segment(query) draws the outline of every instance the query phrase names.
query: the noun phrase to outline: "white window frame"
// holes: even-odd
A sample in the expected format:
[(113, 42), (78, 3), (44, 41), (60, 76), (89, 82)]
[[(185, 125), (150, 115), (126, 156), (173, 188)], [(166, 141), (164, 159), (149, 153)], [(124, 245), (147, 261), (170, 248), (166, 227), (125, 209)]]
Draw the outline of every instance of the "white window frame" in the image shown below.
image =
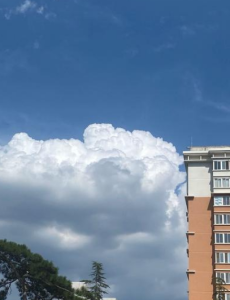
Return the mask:
[[(218, 232), (220, 233), (215, 233), (215, 244), (230, 244), (230, 233), (224, 233)], [(218, 241), (219, 239), (219, 243)], [(221, 241), (223, 242), (220, 242)]]
[[(229, 170), (230, 163), (229, 160), (214, 160), (213, 163), (213, 169), (214, 171), (225, 170)], [(219, 164), (220, 168), (215, 168), (215, 164)], [(225, 164), (225, 169), (224, 166), (224, 162)], [(228, 169), (227, 167), (228, 164)]]
[[(230, 200), (230, 196), (214, 196), (214, 206), (230, 206)], [(229, 203), (229, 204), (226, 204), (226, 202)]]
[(230, 293), (225, 293), (225, 300), (230, 300)]
[(214, 215), (214, 225), (230, 225), (230, 214), (218, 214), (218, 213)]
[[(215, 255), (215, 263), (220, 264), (230, 264), (230, 252), (216, 252)], [(217, 258), (220, 258), (221, 257), (221, 255), (223, 259), (221, 260)]]
[[(230, 188), (230, 177), (215, 177), (214, 176), (213, 181), (214, 188)], [(216, 184), (218, 182), (221, 184)], [(225, 184), (228, 182), (228, 185)]]
[(216, 272), (216, 277), (218, 277), (224, 280), (226, 284), (230, 284), (230, 272)]

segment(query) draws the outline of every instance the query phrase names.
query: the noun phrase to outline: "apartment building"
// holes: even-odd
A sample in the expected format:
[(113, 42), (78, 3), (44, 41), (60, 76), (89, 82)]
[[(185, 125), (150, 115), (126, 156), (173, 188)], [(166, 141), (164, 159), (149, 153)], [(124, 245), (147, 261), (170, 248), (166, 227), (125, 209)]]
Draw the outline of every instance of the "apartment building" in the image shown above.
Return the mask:
[(187, 196), (186, 196), (188, 227), (187, 235), (188, 245), (187, 253), (189, 262), (187, 271), (188, 281), (188, 290), (189, 300), (212, 300), (215, 292), (215, 277), (219, 277), (225, 280), (225, 286), (229, 291), (225, 293), (225, 300), (230, 300), (230, 150), (230, 146), (215, 147), (209, 146), (207, 147), (191, 147), (186, 151), (183, 152), (185, 165), (187, 174)]

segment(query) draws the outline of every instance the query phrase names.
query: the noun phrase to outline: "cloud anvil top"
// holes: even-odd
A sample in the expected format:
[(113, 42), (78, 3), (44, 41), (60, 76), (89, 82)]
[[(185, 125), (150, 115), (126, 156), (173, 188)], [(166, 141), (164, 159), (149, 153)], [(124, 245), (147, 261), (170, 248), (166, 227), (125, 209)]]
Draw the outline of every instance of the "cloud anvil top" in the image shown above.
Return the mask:
[[(207, 146), (203, 147), (191, 147), (189, 151), (183, 151), (185, 165), (187, 174), (187, 196), (185, 197), (188, 211), (188, 229), (187, 233), (189, 265), (189, 270), (194, 270), (194, 272), (187, 272), (189, 281), (189, 300), (197, 300), (202, 299), (206, 300), (211, 299), (216, 291), (215, 278), (220, 276), (225, 282), (227, 287), (230, 282), (230, 186), (230, 146)], [(230, 292), (225, 292), (225, 300), (229, 300)]]

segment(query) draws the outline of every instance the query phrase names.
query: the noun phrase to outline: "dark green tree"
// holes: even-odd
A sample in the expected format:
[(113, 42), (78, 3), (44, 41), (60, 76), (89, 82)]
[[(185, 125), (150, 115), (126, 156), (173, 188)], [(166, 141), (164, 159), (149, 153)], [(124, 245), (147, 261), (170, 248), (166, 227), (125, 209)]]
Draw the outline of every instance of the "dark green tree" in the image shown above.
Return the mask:
[(218, 277), (214, 277), (215, 283), (215, 290), (214, 297), (212, 297), (216, 300), (225, 300), (225, 293), (229, 290), (224, 287), (225, 283), (226, 284), (224, 280), (222, 278)]
[(103, 294), (107, 294), (107, 293), (106, 289), (110, 287), (108, 286), (110, 285), (106, 284), (103, 270), (103, 266), (102, 264), (95, 261), (93, 261), (92, 266), (92, 272), (91, 274), (92, 280), (83, 280), (83, 282), (85, 282), (89, 288), (90, 294), (92, 300), (100, 300), (103, 298)]
[(0, 273), (2, 278), (0, 281), (0, 300), (6, 300), (11, 288), (12, 284), (15, 284), (19, 292), (20, 298), (22, 300), (51, 300), (55, 299), (62, 300), (83, 300), (72, 287), (71, 282), (64, 277), (58, 274), (58, 269), (53, 264), (53, 263), (44, 259), (38, 254), (32, 253), (25, 245), (21, 245), (5, 240), (0, 240)]

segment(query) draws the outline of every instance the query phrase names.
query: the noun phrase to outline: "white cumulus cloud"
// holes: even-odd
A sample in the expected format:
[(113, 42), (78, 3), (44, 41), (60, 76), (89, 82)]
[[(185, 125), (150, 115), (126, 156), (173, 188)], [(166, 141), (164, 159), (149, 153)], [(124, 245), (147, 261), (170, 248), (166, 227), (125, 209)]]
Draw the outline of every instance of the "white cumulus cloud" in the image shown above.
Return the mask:
[[(33, 250), (54, 261), (72, 281), (88, 278), (91, 260), (103, 262), (109, 283), (113, 286), (113, 293), (118, 299), (149, 300), (153, 298), (171, 299), (182, 299), (186, 292), (186, 280), (184, 271), (186, 267), (185, 240), (184, 236), (185, 225), (183, 191), (178, 187), (185, 181), (185, 174), (178, 169), (183, 161), (172, 144), (155, 137), (151, 133), (137, 130), (130, 132), (120, 128), (115, 128), (109, 124), (94, 124), (85, 129), (83, 141), (75, 139), (34, 140), (25, 133), (16, 134), (7, 145), (0, 147), (0, 220), (0, 232), (1, 236), (14, 241), (27, 244)], [(161, 288), (165, 285), (167, 289)]]

